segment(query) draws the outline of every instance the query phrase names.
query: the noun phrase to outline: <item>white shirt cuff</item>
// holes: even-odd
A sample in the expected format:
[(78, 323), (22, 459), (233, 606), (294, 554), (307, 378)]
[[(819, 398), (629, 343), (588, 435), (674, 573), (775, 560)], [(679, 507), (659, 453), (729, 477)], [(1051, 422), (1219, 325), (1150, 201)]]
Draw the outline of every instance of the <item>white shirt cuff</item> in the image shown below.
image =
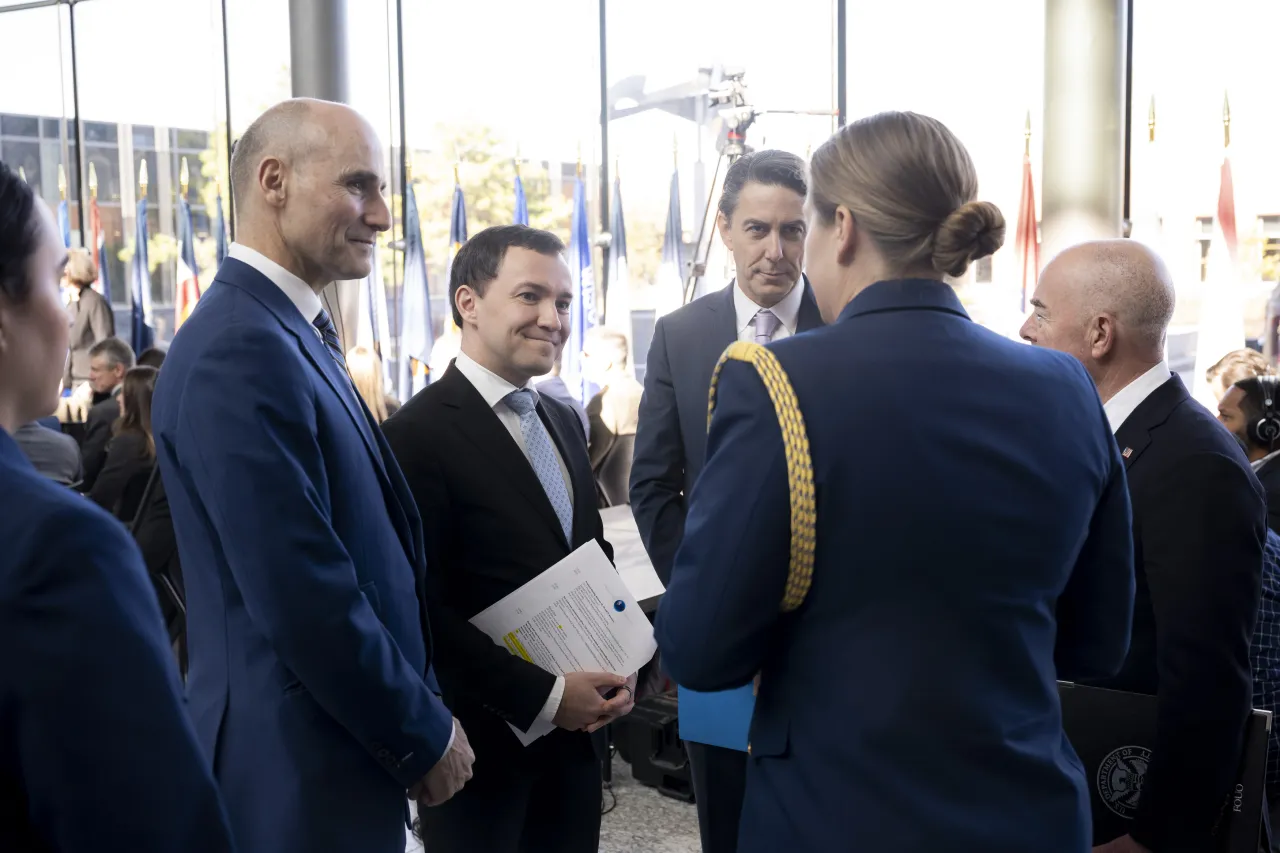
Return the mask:
[(562, 701), (566, 682), (564, 676), (557, 676), (556, 680), (544, 705), (539, 714), (538, 719), (547, 723), (553, 723)]
[(450, 752), (457, 736), (457, 724), (455, 720), (451, 732), (451, 736), (444, 752), (441, 757), (442, 758)]

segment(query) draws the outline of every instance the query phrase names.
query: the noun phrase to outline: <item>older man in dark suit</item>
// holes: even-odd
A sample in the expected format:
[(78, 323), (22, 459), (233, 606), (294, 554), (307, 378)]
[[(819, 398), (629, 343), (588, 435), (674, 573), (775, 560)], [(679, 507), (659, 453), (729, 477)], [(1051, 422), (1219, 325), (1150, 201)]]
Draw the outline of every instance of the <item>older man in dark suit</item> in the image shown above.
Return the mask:
[[(807, 191), (804, 162), (794, 155), (773, 149), (744, 155), (729, 168), (717, 216), (719, 232), (734, 259), (737, 277), (727, 288), (701, 298), (659, 320), (649, 352), (630, 483), (630, 500), (639, 530), (657, 574), (666, 584), (683, 534), (688, 495), (703, 466), (706, 454), (708, 395), (713, 368), (727, 346), (737, 340), (767, 343), (822, 326), (822, 318), (802, 273), (805, 233), (803, 206)], [(719, 745), (700, 741), (722, 738), (701, 733), (687, 725), (693, 716), (714, 717), (721, 713), (741, 719), (752, 702), (750, 686), (720, 695), (681, 690), (682, 735), (688, 743), (704, 853), (735, 853), (746, 772), (746, 737), (730, 736)]]
[(1022, 335), (1028, 341), (1076, 355), (1093, 377), (1124, 460), (1132, 504), (1137, 585), (1130, 652), (1120, 673), (1099, 686), (1158, 696), (1157, 737), (1131, 832), (1098, 848), (1107, 852), (1210, 850), (1212, 833), (1234, 783), (1252, 698), (1249, 651), (1259, 607), (1263, 549), (1266, 535), (1266, 502), (1260, 485), (1235, 440), (1170, 372), (1163, 355), (1166, 330), (1174, 309), (1174, 287), (1166, 266), (1151, 250), (1131, 240), (1088, 242), (1061, 253), (1042, 273)]

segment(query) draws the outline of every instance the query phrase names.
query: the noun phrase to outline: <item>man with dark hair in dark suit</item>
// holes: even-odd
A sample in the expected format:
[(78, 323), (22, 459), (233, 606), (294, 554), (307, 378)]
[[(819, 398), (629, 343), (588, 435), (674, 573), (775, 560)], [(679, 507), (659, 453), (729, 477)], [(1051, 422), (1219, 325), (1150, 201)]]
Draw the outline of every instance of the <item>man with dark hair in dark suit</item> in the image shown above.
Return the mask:
[[(713, 369), (725, 348), (737, 340), (768, 342), (821, 326), (822, 319), (807, 282), (801, 274), (806, 233), (803, 207), (807, 191), (805, 162), (783, 151), (763, 150), (740, 157), (728, 170), (717, 216), (719, 232), (734, 259), (737, 277), (728, 287), (705, 296), (659, 320), (649, 350), (630, 484), (630, 501), (640, 533), (658, 576), (667, 583), (683, 533), (688, 495), (703, 466), (706, 455), (708, 396)], [(682, 730), (689, 753), (704, 853), (735, 853), (746, 774), (746, 737), (734, 748), (699, 742), (703, 736), (683, 725), (695, 703), (713, 715), (722, 703), (751, 704), (750, 686), (721, 694), (698, 694), (681, 688)]]
[(1098, 686), (1158, 696), (1157, 737), (1130, 833), (1095, 849), (1108, 852), (1212, 850), (1212, 833), (1235, 782), (1252, 695), (1249, 649), (1258, 615), (1267, 508), (1262, 489), (1235, 440), (1169, 371), (1163, 355), (1166, 330), (1174, 309), (1174, 285), (1164, 264), (1149, 248), (1129, 240), (1087, 242), (1062, 252), (1042, 273), (1022, 335), (1027, 341), (1076, 355), (1093, 377), (1125, 462), (1133, 513), (1137, 588), (1130, 651), (1120, 674)]
[(1268, 525), (1271, 530), (1280, 533), (1280, 393), (1280, 377), (1264, 375), (1239, 380), (1229, 388), (1219, 402), (1219, 420), (1238, 438), (1267, 497), (1268, 509)]
[[(427, 602), (437, 650), (436, 664), (445, 699), (468, 732), (476, 757), (476, 778), (448, 804), (420, 811), (422, 837), (431, 853), (595, 853), (599, 843), (602, 755), (590, 734), (632, 709), (635, 674), (582, 672), (556, 676), (507, 651), (467, 621), (595, 538), (609, 556), (583, 431), (571, 408), (533, 389), (532, 380), (549, 372), (568, 337), (572, 286), (560, 239), (547, 232), (514, 225), (487, 229), (468, 240), (453, 262), (450, 285), (454, 321), (461, 330), (461, 350), (449, 369), (384, 425), (385, 434), (422, 514), (428, 563)], [(525, 748), (511, 729), (527, 732), (539, 721), (558, 727)]]

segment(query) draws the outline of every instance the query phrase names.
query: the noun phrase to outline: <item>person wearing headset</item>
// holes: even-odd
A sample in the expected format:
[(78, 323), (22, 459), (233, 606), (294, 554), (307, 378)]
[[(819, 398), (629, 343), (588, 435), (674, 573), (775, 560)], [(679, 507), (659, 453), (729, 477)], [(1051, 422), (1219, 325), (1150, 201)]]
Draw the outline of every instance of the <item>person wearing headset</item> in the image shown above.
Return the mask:
[(1264, 488), (1268, 510), (1268, 527), (1280, 535), (1280, 397), (1280, 376), (1258, 376), (1244, 379), (1231, 386), (1218, 405), (1218, 419), (1242, 442), (1255, 474)]

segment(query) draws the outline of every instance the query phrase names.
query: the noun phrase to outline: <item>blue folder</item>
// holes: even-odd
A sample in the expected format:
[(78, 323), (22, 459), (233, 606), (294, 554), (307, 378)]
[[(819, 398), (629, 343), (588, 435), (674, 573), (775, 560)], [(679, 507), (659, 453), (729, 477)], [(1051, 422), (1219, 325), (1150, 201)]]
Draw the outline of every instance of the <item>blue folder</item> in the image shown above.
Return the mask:
[(744, 687), (722, 692), (706, 693), (679, 687), (679, 735), (684, 740), (742, 751), (747, 751), (750, 724), (755, 700), (752, 684)]

